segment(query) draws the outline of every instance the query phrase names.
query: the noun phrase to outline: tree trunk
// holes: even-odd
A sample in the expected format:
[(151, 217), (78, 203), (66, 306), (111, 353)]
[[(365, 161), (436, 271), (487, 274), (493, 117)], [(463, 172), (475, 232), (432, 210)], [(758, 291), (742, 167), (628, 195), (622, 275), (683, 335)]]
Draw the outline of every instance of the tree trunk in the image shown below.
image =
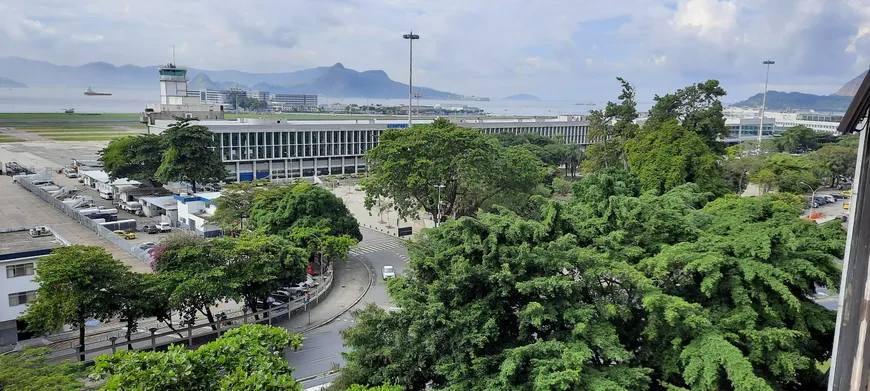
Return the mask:
[(85, 356), (84, 352), (85, 348), (85, 328), (84, 319), (80, 319), (79, 334), (79, 348), (78, 348), (80, 355), (80, 361), (83, 362), (85, 361)]
[(132, 351), (133, 347), (130, 341), (131, 341), (131, 331), (133, 327), (133, 326), (132, 322), (128, 322), (125, 335), (127, 343), (128, 350)]
[[(210, 323), (214, 323), (215, 321), (214, 317), (210, 309), (210, 308), (207, 307), (206, 310), (206, 315), (209, 322)], [(217, 330), (217, 326), (216, 325), (212, 325), (213, 330)]]

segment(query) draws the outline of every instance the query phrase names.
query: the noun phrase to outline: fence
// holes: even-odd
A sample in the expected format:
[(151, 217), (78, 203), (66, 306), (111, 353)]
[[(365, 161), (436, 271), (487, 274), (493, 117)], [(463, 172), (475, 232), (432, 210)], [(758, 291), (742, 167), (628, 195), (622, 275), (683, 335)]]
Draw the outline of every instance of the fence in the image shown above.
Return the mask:
[(197, 344), (204, 343), (215, 339), (228, 330), (242, 325), (255, 323), (268, 325), (288, 319), (292, 316), (303, 313), (313, 308), (331, 292), (334, 275), (331, 270), (326, 272), (323, 282), (319, 285), (309, 299), (304, 296), (293, 301), (273, 308), (252, 313), (241, 312), (242, 314), (222, 319), (218, 319), (214, 322), (181, 326), (173, 330), (163, 325), (168, 331), (157, 333), (161, 329), (157, 327), (149, 327), (146, 332), (133, 332), (130, 341), (119, 338), (125, 333), (121, 331), (107, 332), (95, 340), (91, 335), (86, 340), (88, 344), (98, 346), (79, 352), (77, 341), (69, 347), (66, 353), (56, 354), (51, 357), (51, 361), (56, 362), (64, 360), (79, 360), (81, 355), (85, 354), (87, 362), (93, 361), (92, 357), (107, 353), (113, 353), (118, 350), (126, 350), (128, 345), (133, 345), (133, 350), (155, 350), (163, 348), (171, 344), (182, 342), (190, 348)]
[(81, 225), (86, 227), (130, 254), (143, 263), (150, 265), (153, 258), (148, 252), (136, 251), (135, 246), (99, 223), (81, 214), (79, 210), (72, 207), (47, 193), (46, 191), (33, 184), (26, 178), (21, 178), (17, 183), (50, 204), (56, 209), (60, 211), (79, 223)]

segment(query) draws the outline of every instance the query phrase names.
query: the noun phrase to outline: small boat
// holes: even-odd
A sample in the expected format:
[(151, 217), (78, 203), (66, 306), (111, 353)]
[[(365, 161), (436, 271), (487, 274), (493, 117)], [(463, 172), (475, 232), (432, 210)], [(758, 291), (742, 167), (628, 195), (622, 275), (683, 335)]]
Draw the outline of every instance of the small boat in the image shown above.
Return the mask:
[(586, 102), (584, 103), (576, 103), (573, 105), (584, 106), (595, 106), (596, 104), (592, 102)]
[(113, 95), (111, 93), (97, 92), (92, 90), (91, 87), (85, 88), (84, 95), (91, 96), (109, 96)]

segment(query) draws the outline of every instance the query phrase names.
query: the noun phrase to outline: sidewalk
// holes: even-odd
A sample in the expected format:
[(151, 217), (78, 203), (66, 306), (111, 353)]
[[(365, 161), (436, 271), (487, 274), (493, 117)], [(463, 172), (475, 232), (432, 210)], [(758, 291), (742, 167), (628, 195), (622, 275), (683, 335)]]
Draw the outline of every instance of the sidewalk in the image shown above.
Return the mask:
[(370, 212), (364, 207), (365, 195), (365, 191), (357, 191), (358, 185), (351, 186), (339, 186), (331, 190), (335, 195), (342, 199), (351, 213), (357, 220), (361, 226), (391, 235), (398, 236), (398, 232), (397, 225), (403, 227), (412, 227), (414, 233), (418, 232), (423, 228), (429, 228), (434, 227), (434, 223), (426, 213), (420, 213), (421, 220), (409, 220), (399, 219), (397, 212), (393, 210), (385, 211), (381, 217), (378, 213), (378, 207), (374, 206)]
[(313, 301), (314, 306), (307, 311), (292, 317), (285, 321), (272, 324), (281, 327), (295, 333), (304, 333), (330, 322), (337, 318), (356, 304), (367, 291), (373, 282), (368, 265), (351, 255), (345, 264), (339, 263), (335, 265), (335, 277), (329, 294), (318, 304)]

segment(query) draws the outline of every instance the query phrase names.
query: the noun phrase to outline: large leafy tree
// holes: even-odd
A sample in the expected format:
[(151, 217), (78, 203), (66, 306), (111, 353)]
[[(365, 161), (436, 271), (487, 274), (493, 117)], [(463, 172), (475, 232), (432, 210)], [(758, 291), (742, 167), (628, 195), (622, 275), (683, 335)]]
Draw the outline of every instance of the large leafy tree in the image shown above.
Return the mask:
[(855, 169), (857, 157), (857, 148), (852, 148), (843, 146), (836, 144), (828, 144), (807, 156), (824, 172), (824, 177), (828, 179), (830, 186), (836, 186), (841, 178), (853, 178)]
[(127, 178), (136, 180), (157, 182), (155, 174), (162, 163), (165, 147), (159, 135), (145, 135), (129, 136), (116, 139), (110, 142), (107, 146), (99, 152), (100, 156), (99, 160), (104, 163), (104, 170), (112, 179)]
[(369, 173), (361, 184), (366, 193), (366, 207), (371, 208), (381, 199), (390, 199), (398, 213), (404, 217), (417, 217), (421, 209), (432, 216), (438, 216), (438, 185), (443, 185), (441, 211), (442, 217), (452, 216), (459, 217), (473, 214), (494, 196), (501, 193), (523, 195), (532, 191), (542, 182), (545, 173), (540, 160), (521, 145), (503, 148), (496, 139), (484, 135), (473, 129), (461, 128), (443, 118), (427, 125), (417, 126), (410, 129), (388, 129), (380, 137), (378, 146), (366, 152)]
[(256, 195), (250, 214), (250, 224), (252, 229), (264, 229), (266, 233), (286, 236), (295, 228), (302, 228), (327, 229), (328, 235), (337, 236), (347, 235), (357, 240), (362, 240), (358, 222), (341, 199), (328, 190), (306, 183), (300, 183), (291, 185), (273, 187)]
[(639, 177), (644, 190), (652, 190), (660, 194), (677, 186), (690, 182), (697, 183), (703, 190), (718, 193), (723, 193), (722, 168), (718, 161), (719, 157), (712, 151), (701, 136), (682, 127), (674, 118), (657, 126), (645, 126), (638, 136), (627, 143), (629, 166)]
[(112, 355), (98, 357), (93, 371), (95, 378), (106, 378), (103, 390), (143, 391), (148, 390), (196, 390), (270, 391), (302, 390), (301, 386), (292, 376), (293, 369), (284, 358), (284, 349), (298, 349), (303, 345), (300, 334), (293, 334), (281, 328), (262, 325), (244, 325), (228, 331), (216, 340), (191, 351), (180, 345), (171, 345), (167, 351), (158, 352), (144, 351), (120, 351)]
[(812, 160), (783, 153), (778, 153), (765, 158), (761, 168), (759, 172), (764, 171), (772, 173), (773, 181), (773, 185), (778, 191), (798, 194), (807, 193), (811, 191), (808, 186), (814, 189), (822, 184), (815, 172), (818, 167)]
[(813, 151), (819, 148), (821, 135), (813, 130), (805, 126), (799, 125), (787, 129), (779, 136), (774, 139), (777, 147), (780, 152), (793, 153), (805, 153)]
[(197, 183), (219, 182), (227, 178), (227, 172), (216, 148), (217, 142), (214, 133), (204, 126), (191, 124), (195, 119), (176, 118), (177, 122), (169, 126), (160, 136), (165, 151), (162, 162), (156, 172), (157, 179), (163, 182), (178, 181), (190, 183), (192, 192), (197, 192)]
[(431, 382), (436, 388), (449, 390), (506, 389), (798, 390), (822, 388), (823, 375), (815, 365), (829, 358), (835, 314), (812, 301), (815, 285), (837, 286), (836, 258), (843, 255), (844, 232), (839, 223), (820, 225), (800, 219), (801, 201), (792, 195), (771, 195), (755, 198), (728, 196), (709, 202), (713, 195), (690, 182), (660, 195), (640, 192), (640, 181), (628, 173), (606, 170), (586, 176), (575, 187), (575, 196), (568, 204), (552, 201), (543, 206), (539, 219), (525, 219), (509, 212), (477, 214), (428, 231), (411, 248), (411, 261), (404, 276), (390, 283), (387, 289), (401, 311), (387, 312), (372, 306), (359, 313), (358, 325), (342, 333), (346, 344), (353, 346), (338, 384), (397, 384), (416, 391)]
[[(85, 351), (85, 322), (91, 319), (106, 321), (115, 316), (121, 308), (120, 289), (128, 268), (101, 247), (74, 245), (53, 250), (51, 254), (40, 259), (37, 265), (37, 275), (34, 280), (39, 284), (36, 300), (28, 306), (23, 318), (28, 323), (28, 330), (42, 334), (58, 331), (65, 323), (79, 329), (79, 352)], [(79, 359), (84, 360), (83, 352)]]
[(267, 181), (253, 181), (249, 182), (230, 183), (224, 186), (221, 192), (221, 196), (215, 200), (216, 206), (215, 212), (209, 219), (210, 222), (229, 230), (243, 229), (247, 220), (251, 215), (255, 200), (258, 195), (269, 189), (271, 183)]
[(591, 110), (589, 117), (590, 128), (588, 137), (597, 143), (587, 147), (586, 154), (587, 159), (584, 163), (584, 170), (589, 171), (604, 168), (621, 166), (627, 170), (628, 162), (626, 147), (626, 142), (635, 136), (639, 128), (634, 122), (638, 117), (635, 87), (621, 77), (616, 77), (622, 87), (621, 93), (618, 97), (619, 102), (608, 102), (603, 110)]
[(77, 391), (90, 388), (84, 388), (84, 380), (88, 374), (83, 364), (77, 363), (64, 362), (51, 364), (49, 360), (51, 353), (50, 348), (34, 348), (25, 346), (22, 350), (0, 355), (0, 390), (31, 391)]
[(725, 124), (722, 105), (720, 98), (726, 95), (725, 91), (720, 85), (718, 80), (710, 79), (705, 82), (694, 84), (678, 90), (674, 93), (654, 97), (655, 103), (644, 126), (658, 127), (673, 119), (677, 120), (685, 129), (698, 135), (715, 152), (721, 154), (724, 150), (724, 145), (718, 140), (727, 136), (728, 130)]

